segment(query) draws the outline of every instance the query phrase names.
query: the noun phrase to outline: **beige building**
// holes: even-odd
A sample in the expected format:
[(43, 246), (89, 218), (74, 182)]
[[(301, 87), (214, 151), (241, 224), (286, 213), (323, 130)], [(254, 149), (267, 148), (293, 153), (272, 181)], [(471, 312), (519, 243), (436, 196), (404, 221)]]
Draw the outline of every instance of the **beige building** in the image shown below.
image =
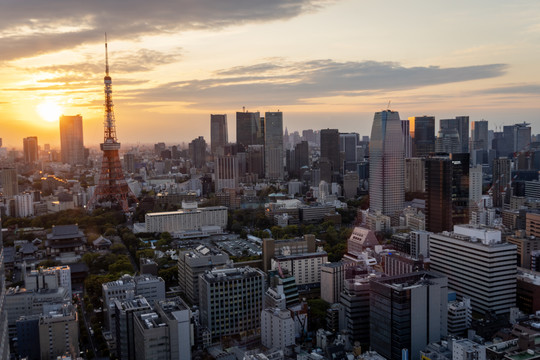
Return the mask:
[(292, 255), (281, 255), (277, 256), (272, 259), (272, 269), (275, 270), (280, 268), (284, 271), (287, 270), (295, 277), (297, 286), (307, 285), (317, 287), (320, 285), (321, 279), (321, 266), (329, 261), (327, 253), (320, 248), (317, 252)]
[(79, 338), (77, 313), (74, 307), (66, 304), (58, 310), (50, 312), (40, 317), (39, 324), (39, 341), (42, 360), (53, 360), (60, 356), (69, 354), (73, 358), (78, 356), (79, 352)]
[(279, 240), (275, 240), (271, 238), (267, 238), (263, 239), (263, 244), (262, 248), (263, 256), (263, 269), (266, 273), (271, 267), (271, 259), (275, 256), (281, 255), (285, 253), (292, 254), (300, 254), (314, 252), (316, 251), (316, 240), (315, 236), (311, 234), (307, 234), (300, 238)]

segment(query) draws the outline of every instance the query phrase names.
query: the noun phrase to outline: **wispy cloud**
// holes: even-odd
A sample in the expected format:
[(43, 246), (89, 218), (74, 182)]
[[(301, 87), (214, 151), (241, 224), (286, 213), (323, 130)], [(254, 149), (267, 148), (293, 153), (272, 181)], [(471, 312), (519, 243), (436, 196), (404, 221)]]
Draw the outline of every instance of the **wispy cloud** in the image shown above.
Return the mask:
[(520, 95), (529, 95), (540, 94), (540, 84), (511, 84), (509, 85), (481, 90), (476, 93), (479, 94), (504, 94), (513, 95), (511, 94)]
[(4, 3), (0, 15), (0, 60), (7, 60), (38, 55), (75, 47), (83, 43), (103, 41), (103, 32), (108, 31), (114, 39), (124, 39), (133, 40), (143, 36), (197, 29), (217, 29), (240, 24), (265, 21), (272, 21), (291, 18), (307, 12), (315, 11), (329, 1), (319, 0), (158, 0), (151, 1), (143, 0), (118, 1), (96, 0), (91, 1), (77, 0), (67, 2), (63, 0), (27, 0), (23, 1), (7, 0), (8, 4)]
[(339, 62), (332, 60), (315, 60), (311, 61), (288, 63), (284, 61), (276, 64), (266, 62), (244, 67), (239, 66), (218, 71), (215, 78), (166, 83), (152, 88), (128, 91), (124, 93), (139, 101), (182, 101), (192, 103), (194, 107), (227, 106), (240, 103), (247, 106), (262, 106), (300, 104), (315, 98), (337, 96), (363, 96), (392, 91), (420, 88), (426, 86), (498, 77), (505, 73), (507, 66), (503, 64), (492, 64), (450, 68), (441, 68), (436, 66), (422, 67), (404, 67), (398, 63), (369, 61), (357, 62)]

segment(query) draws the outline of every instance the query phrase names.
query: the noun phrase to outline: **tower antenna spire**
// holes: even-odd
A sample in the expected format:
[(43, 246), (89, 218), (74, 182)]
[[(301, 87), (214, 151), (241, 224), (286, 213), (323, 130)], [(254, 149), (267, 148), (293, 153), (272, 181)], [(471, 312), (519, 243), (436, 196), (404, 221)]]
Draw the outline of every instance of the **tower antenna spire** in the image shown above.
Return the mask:
[(127, 184), (123, 171), (119, 155), (120, 144), (117, 140), (115, 120), (112, 97), (112, 80), (109, 74), (108, 51), (107, 34), (105, 33), (106, 74), (104, 78), (104, 89), (105, 99), (104, 108), (105, 112), (104, 117), (104, 141), (100, 145), (103, 155), (100, 177), (93, 196), (88, 204), (88, 209), (93, 209), (97, 206), (120, 207), (126, 213), (130, 212), (129, 205), (129, 201), (136, 203), (138, 200)]
[(105, 46), (106, 64), (106, 75), (109, 76), (109, 71), (108, 54), (108, 48), (107, 39), (107, 35), (105, 32)]

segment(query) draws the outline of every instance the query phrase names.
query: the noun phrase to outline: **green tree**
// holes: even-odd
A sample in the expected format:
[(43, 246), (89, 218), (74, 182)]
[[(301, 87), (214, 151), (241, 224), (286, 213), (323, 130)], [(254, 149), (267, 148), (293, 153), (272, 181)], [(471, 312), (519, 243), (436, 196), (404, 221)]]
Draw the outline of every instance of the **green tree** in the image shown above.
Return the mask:
[(161, 269), (158, 272), (158, 276), (159, 276), (164, 279), (165, 283), (166, 283), (167, 288), (169, 288), (178, 284), (178, 272), (177, 267), (173, 266), (172, 267)]

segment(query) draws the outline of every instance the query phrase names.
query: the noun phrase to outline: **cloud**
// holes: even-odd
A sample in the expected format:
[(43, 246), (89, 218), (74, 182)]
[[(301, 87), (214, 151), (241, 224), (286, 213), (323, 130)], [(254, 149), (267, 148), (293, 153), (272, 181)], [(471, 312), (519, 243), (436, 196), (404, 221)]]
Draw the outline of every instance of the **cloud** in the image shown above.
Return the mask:
[[(111, 68), (115, 74), (141, 72), (149, 71), (159, 66), (177, 62), (181, 57), (181, 49), (177, 48), (167, 52), (162, 52), (143, 48), (135, 52), (115, 52), (114, 58), (110, 58), (109, 61)], [(95, 59), (93, 55), (86, 55), (84, 61), (70, 64), (62, 64), (34, 67), (26, 68), (23, 70), (35, 73), (40, 72), (61, 74), (57, 78), (70, 78), (85, 77), (88, 79), (94, 77), (101, 77), (105, 71), (104, 63), (96, 63)], [(39, 80), (43, 83), (47, 80)]]
[(511, 94), (520, 95), (524, 95), (531, 94), (533, 95), (540, 94), (540, 84), (514, 84), (501, 87), (486, 89), (478, 91), (477, 93), (484, 94), (506, 94), (513, 95)]
[(339, 62), (330, 59), (288, 63), (282, 60), (278, 65), (266, 62), (244, 67), (239, 66), (218, 71), (215, 78), (166, 83), (152, 88), (127, 91), (123, 93), (137, 102), (170, 101), (179, 101), (191, 103), (196, 107), (216, 107), (225, 106), (229, 107), (233, 104), (251, 106), (263, 106), (311, 103), (310, 99), (337, 96), (363, 96), (392, 91), (413, 89), (427, 86), (498, 77), (505, 73), (507, 66), (503, 64), (492, 64), (450, 68), (441, 68), (436, 66), (424, 67), (404, 67), (398, 63), (369, 61), (355, 62)]
[(87, 42), (103, 42), (103, 33), (107, 32), (115, 39), (135, 40), (143, 36), (198, 29), (217, 29), (240, 24), (288, 19), (307, 12), (315, 11), (330, 0), (156, 0), (152, 1), (142, 0), (119, 1), (99, 0), (88, 1), (84, 0), (67, 1), (63, 0), (29, 0), (21, 1), (9, 0), (0, 13), (0, 60), (8, 60), (52, 52), (75, 47)]

